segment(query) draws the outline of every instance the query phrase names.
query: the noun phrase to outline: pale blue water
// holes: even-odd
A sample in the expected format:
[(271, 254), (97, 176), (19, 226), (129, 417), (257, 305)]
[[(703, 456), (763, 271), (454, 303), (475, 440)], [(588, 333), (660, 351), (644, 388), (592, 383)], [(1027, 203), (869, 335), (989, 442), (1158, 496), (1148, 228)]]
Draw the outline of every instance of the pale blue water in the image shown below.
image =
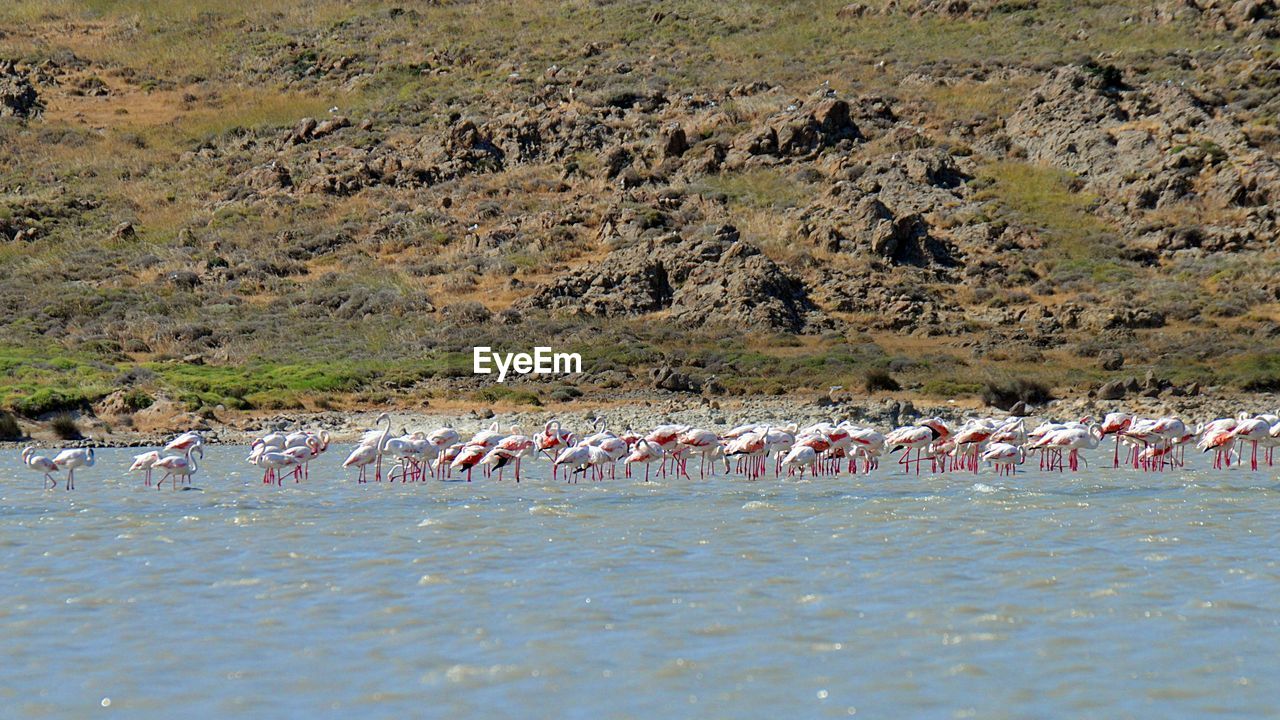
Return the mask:
[(76, 492), (45, 492), (14, 456), (0, 471), (0, 715), (7, 717), (424, 717), (635, 717), (1134, 718), (1275, 716), (1280, 703), (1280, 489), (1275, 472), (1199, 471), (1158, 475), (1105, 469), (1070, 475), (903, 477), (886, 468), (869, 477), (791, 481), (616, 481), (568, 486), (546, 480), (546, 464), (536, 464), (531, 481), (356, 486), (334, 468), (345, 454), (339, 447), (319, 461), (308, 484), (266, 488), (242, 461), (246, 449), (214, 447), (196, 483), (203, 492), (151, 491), (121, 472), (135, 451), (100, 450), (97, 466), (78, 475)]

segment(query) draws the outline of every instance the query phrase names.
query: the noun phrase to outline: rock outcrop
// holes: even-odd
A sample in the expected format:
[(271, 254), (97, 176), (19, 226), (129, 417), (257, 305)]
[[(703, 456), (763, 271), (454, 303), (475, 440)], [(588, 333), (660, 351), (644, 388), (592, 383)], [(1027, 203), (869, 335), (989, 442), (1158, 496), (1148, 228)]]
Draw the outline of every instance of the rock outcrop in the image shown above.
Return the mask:
[(733, 227), (721, 227), (711, 239), (688, 239), (672, 234), (612, 251), (597, 263), (590, 263), (538, 288), (519, 307), (549, 310), (600, 317), (618, 317), (670, 309), (672, 319), (685, 327), (727, 326), (747, 330), (802, 332), (823, 322), (802, 283), (741, 239)]
[(38, 94), (27, 75), (19, 71), (11, 61), (0, 61), (0, 117), (9, 117), (28, 118), (38, 113), (41, 108)]

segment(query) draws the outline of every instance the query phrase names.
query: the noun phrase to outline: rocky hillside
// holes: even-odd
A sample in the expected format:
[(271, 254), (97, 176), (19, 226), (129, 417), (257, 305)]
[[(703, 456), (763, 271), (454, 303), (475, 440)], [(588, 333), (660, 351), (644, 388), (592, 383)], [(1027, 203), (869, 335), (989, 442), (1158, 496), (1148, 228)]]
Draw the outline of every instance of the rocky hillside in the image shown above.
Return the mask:
[[(533, 2), (400, 4), (367, 0), (238, 3), (206, 0), (160, 10), (149, 4), (21, 0), (0, 11), (0, 369), (0, 404), (28, 417), (91, 406), (124, 418), (166, 396), (191, 408), (281, 408), (460, 399), (522, 405), (571, 401), (583, 393), (645, 388), (721, 394), (888, 390), (1006, 404), (1018, 386), (1109, 396), (1280, 390), (1280, 96), (1280, 9), (1273, 0), (1077, 3), (1043, 0), (744, 3)], [(480, 343), (515, 352), (537, 343), (584, 354), (587, 373), (577, 379), (521, 380), (496, 389), (469, 375), (470, 348)]]

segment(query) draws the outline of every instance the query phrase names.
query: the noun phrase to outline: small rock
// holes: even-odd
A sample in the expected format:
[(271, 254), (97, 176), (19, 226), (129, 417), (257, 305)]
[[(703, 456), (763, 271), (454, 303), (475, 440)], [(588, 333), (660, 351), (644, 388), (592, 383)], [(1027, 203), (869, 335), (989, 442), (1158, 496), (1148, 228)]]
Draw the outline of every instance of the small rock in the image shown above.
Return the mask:
[(1113, 350), (1102, 353), (1099, 357), (1099, 362), (1101, 369), (1108, 371), (1113, 371), (1121, 369), (1123, 367), (1125, 359), (1122, 353)]
[(119, 240), (136, 238), (136, 231), (133, 225), (129, 222), (125, 221), (117, 225), (113, 230), (111, 234), (112, 239)]
[(689, 148), (686, 134), (682, 127), (677, 124), (671, 124), (664, 129), (659, 138), (660, 155), (664, 158), (673, 158), (682, 156)]

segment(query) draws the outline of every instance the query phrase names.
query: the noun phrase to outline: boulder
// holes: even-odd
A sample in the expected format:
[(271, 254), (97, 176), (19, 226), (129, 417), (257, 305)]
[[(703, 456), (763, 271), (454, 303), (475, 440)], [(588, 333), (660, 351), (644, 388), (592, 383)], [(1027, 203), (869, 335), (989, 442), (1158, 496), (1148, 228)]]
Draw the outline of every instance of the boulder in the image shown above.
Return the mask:
[(1127, 392), (1125, 383), (1117, 380), (1106, 383), (1099, 388), (1097, 395), (1099, 399), (1106, 400), (1119, 400), (1124, 398)]
[(687, 373), (677, 370), (669, 366), (661, 366), (652, 370), (650, 374), (654, 388), (677, 392), (700, 392), (702, 386)]
[(1123, 367), (1125, 359), (1122, 353), (1113, 350), (1104, 352), (1099, 356), (1099, 365), (1101, 369), (1108, 371), (1113, 371), (1121, 369)]

